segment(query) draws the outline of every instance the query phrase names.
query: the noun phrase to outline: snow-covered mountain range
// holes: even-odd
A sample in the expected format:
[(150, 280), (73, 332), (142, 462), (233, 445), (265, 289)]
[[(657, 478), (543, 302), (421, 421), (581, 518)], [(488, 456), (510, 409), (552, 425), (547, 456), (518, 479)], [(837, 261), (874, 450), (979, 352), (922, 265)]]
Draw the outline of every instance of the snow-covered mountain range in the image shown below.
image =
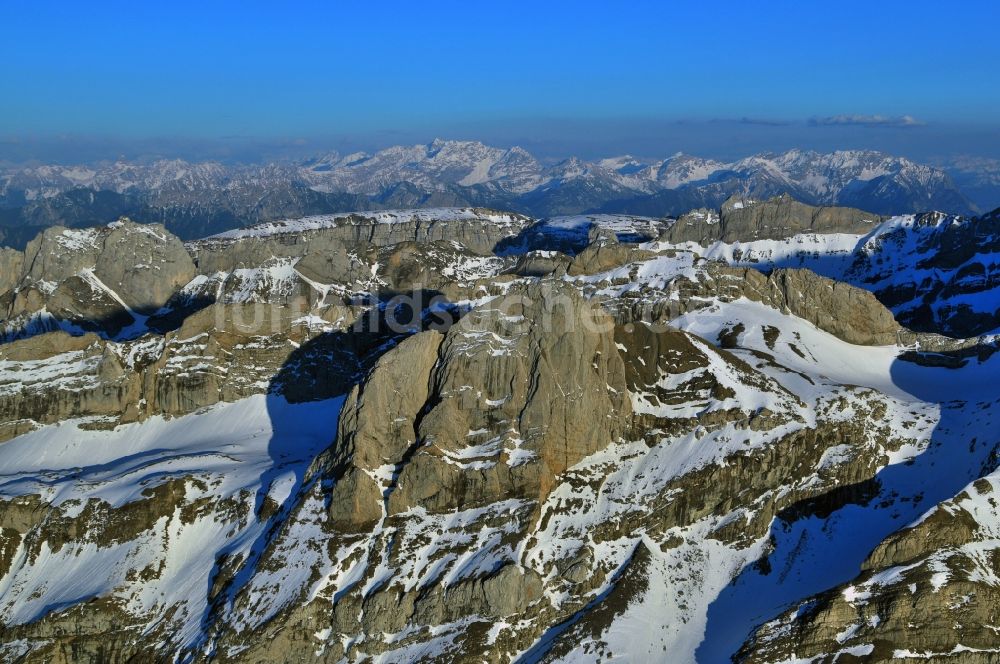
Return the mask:
[(945, 171), (874, 151), (842, 151), (825, 154), (796, 150), (778, 154), (762, 154), (727, 163), (681, 154), (658, 160), (642, 160), (627, 156), (589, 161), (571, 158), (555, 163), (543, 163), (521, 148), (498, 149), (478, 142), (436, 140), (428, 144), (392, 147), (374, 153), (328, 154), (304, 161), (238, 166), (168, 160), (139, 163), (120, 162), (86, 166), (50, 165), (0, 170), (0, 231), (8, 244), (23, 245), (39, 226), (104, 224), (122, 215), (162, 223), (185, 240), (266, 220), (353, 210), (460, 205), (486, 206), (540, 216), (589, 212), (629, 213), (653, 216), (676, 215), (698, 206), (716, 207), (733, 193), (764, 198), (783, 193), (812, 204), (853, 206), (887, 215), (935, 210), (959, 214), (976, 211)]

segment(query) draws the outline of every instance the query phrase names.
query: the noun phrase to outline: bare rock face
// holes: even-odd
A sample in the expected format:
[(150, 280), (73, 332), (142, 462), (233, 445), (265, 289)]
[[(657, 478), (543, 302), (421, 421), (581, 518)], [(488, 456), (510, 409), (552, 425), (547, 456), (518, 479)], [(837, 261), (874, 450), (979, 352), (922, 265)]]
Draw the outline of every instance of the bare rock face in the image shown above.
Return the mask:
[(710, 278), (693, 281), (682, 280), (677, 283), (682, 293), (682, 307), (696, 309), (703, 305), (700, 298), (717, 296), (726, 301), (733, 301), (743, 297), (794, 315), (847, 342), (859, 345), (895, 345), (906, 332), (895, 320), (892, 314), (872, 293), (848, 284), (827, 278), (805, 269), (778, 269), (767, 275), (753, 268), (739, 268), (710, 264), (704, 273)]
[(172, 295), (195, 276), (194, 264), (180, 240), (160, 226), (121, 223), (111, 226), (111, 232), (104, 238), (102, 250), (95, 269), (95, 275), (119, 294), (127, 306), (139, 311), (155, 310), (165, 304)]
[(5, 253), (0, 261), (0, 313), (5, 323), (0, 335), (15, 338), (67, 326), (83, 331), (99, 331), (113, 336), (136, 321), (135, 314), (147, 315), (157, 310), (196, 275), (194, 264), (180, 240), (158, 225), (136, 224), (126, 219), (102, 227), (82, 229), (49, 228), (29, 242), (23, 255)]
[(15, 286), (21, 275), (23, 269), (24, 253), (8, 247), (0, 247), (0, 293), (4, 293)]
[(404, 242), (378, 250), (374, 256), (377, 263), (377, 278), (390, 292), (407, 293), (422, 289), (438, 291), (452, 285), (459, 285), (479, 279), (493, 277), (514, 264), (514, 257), (482, 256), (455, 242), (439, 241), (428, 243)]
[[(612, 318), (581, 298), (573, 288), (545, 284), (516, 289), (467, 315), (449, 330), (440, 350), (441, 358), (432, 375), (433, 397), (417, 429), (425, 442), (399, 476), (397, 491), (389, 498), (390, 513), (420, 505), (430, 510), (446, 510), (462, 504), (474, 504), (492, 500), (496, 494), (541, 498), (548, 492), (554, 477), (589, 454), (603, 448), (623, 432), (630, 410), (625, 388), (623, 364), (614, 346)], [(480, 470), (470, 476), (469, 468)]]
[(22, 279), (59, 283), (83, 272), (91, 271), (101, 282), (118, 294), (128, 307), (138, 310), (155, 309), (163, 305), (173, 293), (191, 280), (195, 274), (194, 264), (180, 240), (158, 225), (137, 224), (123, 219), (105, 227), (79, 230), (57, 228), (48, 229), (26, 247)]
[(675, 222), (662, 233), (659, 238), (662, 241), (674, 244), (693, 242), (706, 245), (718, 240), (720, 233), (720, 219), (718, 210), (714, 210), (706, 208), (699, 208), (680, 215)]
[[(300, 258), (322, 274), (332, 276), (316, 266), (321, 264), (339, 272), (349, 263), (349, 255), (408, 242), (430, 243), (442, 241), (456, 242), (481, 255), (489, 255), (499, 242), (516, 234), (529, 223), (529, 219), (520, 215), (479, 208), (465, 208), (438, 215), (433, 210), (392, 213), (333, 215), (260, 225), (193, 242), (189, 246), (202, 274), (258, 265), (270, 258)], [(334, 260), (327, 262), (327, 256), (333, 256)]]
[(573, 276), (597, 274), (624, 264), (632, 260), (637, 260), (650, 256), (649, 252), (629, 247), (619, 243), (614, 233), (607, 232), (599, 235), (582, 251), (574, 257), (567, 270), (567, 274)]
[(521, 276), (538, 277), (553, 275), (558, 276), (565, 274), (572, 259), (565, 254), (555, 251), (530, 251), (519, 256), (516, 264), (512, 269), (513, 273)]
[(371, 525), (382, 515), (382, 488), (379, 484), (380, 478), (388, 479), (409, 453), (417, 440), (417, 418), (422, 415), (430, 387), (430, 372), (438, 358), (437, 353), (443, 336), (433, 330), (409, 337), (379, 359), (367, 380), (352, 389), (342, 410), (338, 433), (338, 445), (329, 461), (343, 478), (335, 485), (330, 508), (331, 517), (345, 529)]
[[(135, 321), (113, 294), (94, 281), (83, 276), (72, 275), (50, 289), (51, 282), (24, 285), (5, 294), (2, 299), (9, 314), (6, 332), (16, 339), (19, 331), (19, 323), (26, 322), (27, 334), (36, 333), (31, 327), (32, 318), (36, 317), (52, 324), (53, 328), (60, 323), (89, 332), (101, 331), (114, 335)], [(46, 316), (55, 319), (49, 321), (42, 317)]]
[(861, 345), (890, 345), (897, 343), (897, 336), (901, 329), (891, 313), (871, 292), (817, 275), (809, 270), (795, 269), (777, 269), (765, 278), (756, 270), (746, 269), (741, 276), (746, 281), (748, 293), (765, 279), (766, 289), (762, 288), (762, 300), (777, 308), (785, 310), (850, 343)]
[(51, 423), (74, 417), (110, 418), (115, 421), (127, 410), (127, 404), (138, 400), (138, 380), (122, 375), (115, 365), (116, 359), (109, 356), (104, 342), (93, 334), (76, 337), (58, 332), (4, 345), (0, 351), (0, 411), (4, 425), (0, 432), (0, 441), (30, 430), (39, 424)]
[(391, 515), (417, 506), (433, 512), (492, 501), (498, 494), (542, 499), (559, 473), (623, 434), (630, 412), (623, 365), (614, 344), (612, 318), (586, 301), (571, 287), (550, 284), (518, 287), (462, 318), (444, 337), (433, 331), (412, 336), (381, 358), (367, 380), (351, 392), (343, 411), (338, 447), (330, 463), (349, 479), (335, 488), (334, 508), (346, 505), (349, 514), (336, 517), (360, 524), (378, 516), (378, 504), (358, 512), (345, 494), (360, 491), (359, 487), (382, 478), (388, 491), (387, 508)]
[(93, 426), (110, 427), (147, 418), (152, 415), (183, 415), (216, 403), (233, 401), (272, 390), (295, 402), (344, 394), (363, 371), (360, 357), (380, 342), (376, 335), (317, 334), (306, 324), (295, 320), (302, 315), (294, 309), (221, 304), (206, 308), (187, 318), (179, 329), (160, 337), (149, 337), (127, 342), (113, 342), (91, 334), (72, 336), (60, 330), (0, 345), (0, 441), (36, 427), (72, 418), (90, 418)]
[(691, 241), (706, 245), (717, 240), (724, 242), (785, 239), (804, 232), (823, 233), (866, 233), (882, 220), (880, 216), (852, 208), (840, 207), (815, 207), (796, 201), (786, 194), (764, 201), (754, 201), (734, 196), (723, 203), (720, 215), (710, 210), (696, 210), (680, 217), (676, 223), (664, 233), (661, 239), (673, 243), (679, 243)]
[(367, 380), (362, 384), (353, 388), (343, 408), (338, 434), (343, 443), (334, 462), (352, 462), (362, 468), (373, 470), (385, 465), (397, 465), (415, 440), (416, 419), (427, 400), (431, 370), (437, 360), (437, 351), (443, 335), (429, 330), (406, 339), (379, 360)]

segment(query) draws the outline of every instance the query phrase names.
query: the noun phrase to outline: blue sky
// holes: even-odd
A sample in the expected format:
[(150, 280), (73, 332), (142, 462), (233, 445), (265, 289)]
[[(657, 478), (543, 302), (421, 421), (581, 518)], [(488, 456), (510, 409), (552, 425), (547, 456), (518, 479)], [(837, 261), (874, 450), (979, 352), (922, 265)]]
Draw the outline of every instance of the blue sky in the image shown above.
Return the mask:
[(1000, 83), (994, 33), (1000, 17), (1000, 4), (984, 2), (714, 2), (254, 2), (59, 2), (8, 0), (0, 9), (0, 90), (0, 134), (10, 141), (62, 136), (133, 140), (168, 137), (213, 140), (333, 141), (380, 144), (424, 140), (436, 136), (530, 143), (543, 150), (614, 151), (647, 145), (661, 153), (675, 143), (687, 151), (714, 151), (769, 144), (863, 142), (931, 153), (948, 149), (948, 143), (996, 153)]

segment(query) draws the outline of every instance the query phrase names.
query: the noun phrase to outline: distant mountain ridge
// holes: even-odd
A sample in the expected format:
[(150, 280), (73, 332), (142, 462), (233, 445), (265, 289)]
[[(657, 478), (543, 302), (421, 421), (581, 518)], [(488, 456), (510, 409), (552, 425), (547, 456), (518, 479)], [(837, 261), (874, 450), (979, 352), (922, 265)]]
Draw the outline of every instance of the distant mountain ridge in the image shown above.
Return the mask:
[(96, 166), (42, 166), (0, 170), (0, 243), (21, 246), (42, 227), (54, 225), (79, 226), (106, 223), (122, 215), (162, 224), (186, 240), (263, 221), (353, 210), (455, 206), (483, 206), (541, 216), (595, 212), (638, 214), (652, 216), (676, 215), (697, 207), (717, 207), (733, 194), (764, 198), (786, 193), (808, 204), (851, 206), (883, 215), (939, 210), (963, 215), (978, 211), (944, 170), (874, 151), (839, 151), (825, 154), (800, 150), (755, 155), (729, 163), (679, 153), (662, 160), (642, 160), (627, 155), (591, 161), (572, 157), (547, 166), (521, 147), (498, 148), (474, 141), (438, 140), (426, 144), (390, 147), (374, 153), (326, 154), (304, 161), (232, 166), (213, 162), (192, 163), (177, 159), (140, 163), (118, 162)]

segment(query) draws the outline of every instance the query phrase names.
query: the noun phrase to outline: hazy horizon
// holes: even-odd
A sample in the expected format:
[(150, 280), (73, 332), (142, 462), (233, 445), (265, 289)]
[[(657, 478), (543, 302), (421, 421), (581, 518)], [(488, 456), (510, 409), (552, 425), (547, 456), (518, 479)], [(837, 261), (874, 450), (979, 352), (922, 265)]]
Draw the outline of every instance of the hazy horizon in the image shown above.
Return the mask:
[(391, 146), (426, 144), (436, 139), (477, 141), (500, 148), (522, 147), (541, 160), (553, 162), (570, 157), (589, 159), (626, 155), (642, 159), (662, 159), (679, 152), (721, 160), (733, 160), (764, 152), (782, 152), (793, 149), (829, 152), (840, 150), (876, 150), (922, 162), (938, 162), (960, 156), (1000, 158), (1000, 127), (965, 125), (876, 126), (857, 124), (816, 125), (806, 122), (746, 119), (728, 119), (658, 121), (654, 120), (610, 121), (535, 120), (531, 122), (551, 128), (534, 134), (513, 121), (502, 127), (474, 126), (465, 129), (391, 130), (368, 135), (264, 137), (244, 136), (206, 137), (127, 137), (108, 135), (44, 135), (0, 136), (0, 164), (19, 166), (51, 163), (69, 165), (123, 160), (136, 161), (160, 158), (241, 163), (304, 159), (326, 153), (374, 152)]
[(986, 2), (964, 3), (944, 13), (928, 2), (840, 3), (835, 7), (779, 2), (761, 8), (732, 3), (717, 7), (639, 2), (624, 11), (597, 3), (512, 3), (503, 9), (443, 1), (419, 6), (397, 2), (373, 7), (312, 2), (297, 3), (292, 11), (257, 2), (177, 3), (168, 8), (111, 2), (88, 6), (51, 1), (8, 6), (0, 33), (0, 55), (13, 64), (0, 75), (6, 98), (0, 109), (0, 163), (77, 163), (153, 156), (240, 161), (298, 158), (328, 151), (371, 151), (391, 145), (425, 143), (435, 138), (477, 140), (502, 147), (520, 145), (542, 159), (621, 155), (658, 159), (680, 151), (712, 158), (732, 159), (764, 151), (874, 149), (926, 162), (965, 154), (1000, 159), (1000, 87), (996, 86), (991, 32), (1000, 9)]

